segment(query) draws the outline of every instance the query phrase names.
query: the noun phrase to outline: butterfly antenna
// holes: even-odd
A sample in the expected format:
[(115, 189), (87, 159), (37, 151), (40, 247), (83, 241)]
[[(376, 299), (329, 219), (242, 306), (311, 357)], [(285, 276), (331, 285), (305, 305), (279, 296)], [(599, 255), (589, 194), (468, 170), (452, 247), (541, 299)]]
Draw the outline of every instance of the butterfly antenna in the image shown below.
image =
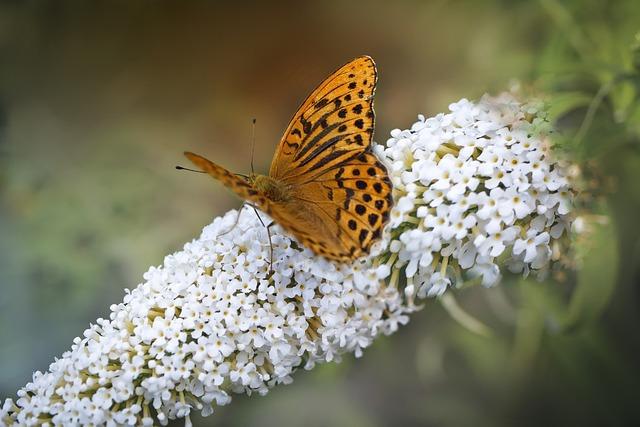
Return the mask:
[(181, 166), (177, 165), (176, 164), (175, 169), (180, 170), (189, 171), (199, 173), (206, 173), (206, 172), (198, 170), (188, 168)]
[(252, 132), (251, 137), (252, 141), (251, 154), (251, 174), (254, 175), (254, 166), (253, 161), (254, 157), (255, 145), (255, 136), (256, 118), (252, 118)]

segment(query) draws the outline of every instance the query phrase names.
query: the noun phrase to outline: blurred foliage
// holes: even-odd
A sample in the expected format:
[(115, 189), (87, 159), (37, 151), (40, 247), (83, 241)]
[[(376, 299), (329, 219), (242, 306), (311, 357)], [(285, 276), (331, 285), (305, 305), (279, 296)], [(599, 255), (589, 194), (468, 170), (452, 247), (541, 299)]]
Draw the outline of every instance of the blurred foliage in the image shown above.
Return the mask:
[(204, 153), (239, 171), (248, 170), (250, 118), (258, 116), (256, 166), (265, 170), (280, 132), (297, 103), (320, 78), (351, 57), (368, 52), (379, 64), (376, 139), (382, 143), (391, 128), (409, 125), (417, 113), (431, 114), (444, 110), (450, 101), (506, 89), (512, 77), (529, 93), (544, 95), (555, 130), (554, 142), (583, 168), (585, 187), (580, 208), (592, 226), (575, 244), (581, 260), (577, 270), (540, 282), (509, 277), (497, 288), (472, 287), (455, 293), (458, 305), (492, 329), (489, 336), (475, 334), (454, 321), (437, 301), (429, 301), (398, 334), (377, 341), (359, 361), (352, 358), (297, 375), (292, 385), (276, 389), (267, 397), (239, 398), (208, 420), (197, 419), (195, 424), (350, 426), (418, 425), (637, 425), (640, 421), (636, 385), (640, 379), (639, 302), (636, 283), (640, 281), (640, 101), (640, 4), (637, 0), (423, 1), (303, 2), (140, 2), (2, 2), (0, 6), (0, 360), (0, 396), (11, 396), (35, 369), (45, 369), (95, 317), (107, 315), (109, 303), (121, 300), (123, 287), (134, 287), (148, 265), (161, 263), (162, 256), (178, 248), (214, 216), (239, 203), (208, 180), (172, 170), (184, 148)]

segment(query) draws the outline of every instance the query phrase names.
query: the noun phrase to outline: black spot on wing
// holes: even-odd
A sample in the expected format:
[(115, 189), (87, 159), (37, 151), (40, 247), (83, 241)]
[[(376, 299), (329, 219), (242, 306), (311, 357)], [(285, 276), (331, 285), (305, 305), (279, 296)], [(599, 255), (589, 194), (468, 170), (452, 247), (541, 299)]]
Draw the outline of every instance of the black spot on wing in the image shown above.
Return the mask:
[(315, 102), (314, 108), (317, 110), (322, 108), (328, 104), (329, 102), (327, 98), (323, 98), (316, 103)]
[(303, 131), (305, 134), (309, 134), (311, 132), (312, 128), (312, 123), (308, 121), (304, 121), (303, 126)]

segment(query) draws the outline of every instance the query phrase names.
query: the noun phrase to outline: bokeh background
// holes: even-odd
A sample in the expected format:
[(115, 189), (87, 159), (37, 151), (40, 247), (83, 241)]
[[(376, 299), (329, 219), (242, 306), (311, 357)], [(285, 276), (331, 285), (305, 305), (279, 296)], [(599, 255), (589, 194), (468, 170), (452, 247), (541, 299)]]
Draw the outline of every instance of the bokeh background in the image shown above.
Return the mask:
[(277, 388), (266, 397), (240, 397), (208, 419), (194, 418), (195, 425), (264, 426), (376, 426), (639, 425), (639, 315), (640, 109), (637, 96), (640, 88), (640, 4), (637, 0), (439, 1), (328, 1), (319, 2), (85, 1), (0, 1), (0, 398), (12, 397), (36, 369), (44, 370), (94, 318), (108, 316), (110, 304), (121, 300), (124, 287), (135, 287), (145, 270), (198, 234), (205, 223), (241, 203), (219, 185), (200, 175), (175, 171), (184, 149), (199, 152), (238, 172), (249, 171), (251, 119), (257, 117), (255, 161), (257, 171), (267, 171), (276, 144), (297, 105), (323, 77), (349, 59), (362, 54), (374, 56), (379, 68), (376, 141), (384, 142), (392, 128), (410, 126), (419, 112), (429, 116), (445, 110), (450, 102), (505, 90), (518, 82), (524, 94), (545, 94), (551, 108), (549, 117), (560, 131), (555, 140), (584, 168), (590, 192), (583, 205), (599, 223), (577, 246), (583, 260), (577, 272), (543, 282), (506, 277), (500, 287), (463, 289), (455, 293), (461, 307), (493, 329), (492, 337), (479, 336), (461, 326), (433, 299), (396, 335), (378, 340), (359, 361), (351, 358), (296, 375), (293, 385)]

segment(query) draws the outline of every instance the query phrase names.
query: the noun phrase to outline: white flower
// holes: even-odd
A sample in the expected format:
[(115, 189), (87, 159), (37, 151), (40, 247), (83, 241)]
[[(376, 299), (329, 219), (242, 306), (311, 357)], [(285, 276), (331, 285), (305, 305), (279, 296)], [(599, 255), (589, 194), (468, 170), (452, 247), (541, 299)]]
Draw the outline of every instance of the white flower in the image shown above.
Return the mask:
[(472, 229), (477, 223), (476, 217), (472, 213), (465, 216), (458, 214), (452, 221), (451, 227), (453, 230), (455, 239), (460, 240), (464, 239), (472, 230)]
[(530, 263), (536, 258), (538, 246), (547, 245), (550, 239), (550, 236), (548, 232), (543, 232), (538, 234), (538, 231), (534, 229), (527, 230), (527, 239), (517, 239), (514, 244), (513, 251), (513, 255), (518, 255), (524, 252), (523, 262)]
[(448, 277), (441, 274), (433, 274), (430, 279), (428, 283), (423, 284), (421, 288), (418, 291), (417, 296), (423, 298), (426, 296), (430, 297), (442, 295), (451, 284), (451, 282)]
[(474, 243), (481, 255), (485, 256), (496, 257), (502, 254), (506, 247), (508, 245), (514, 241), (518, 231), (517, 227), (508, 227), (508, 228), (486, 235), (479, 235), (474, 239)]
[(501, 202), (499, 205), (498, 210), (503, 217), (510, 217), (514, 212), (517, 219), (522, 219), (529, 215), (534, 209), (534, 202), (532, 198), (529, 194), (518, 191), (516, 188), (510, 187), (503, 193)]
[(470, 268), (469, 272), (471, 277), (475, 277), (480, 276), (482, 279), (482, 285), (488, 287), (495, 285), (499, 281), (501, 276), (499, 267), (495, 264), (491, 262), (485, 257), (478, 257), (476, 264)]

